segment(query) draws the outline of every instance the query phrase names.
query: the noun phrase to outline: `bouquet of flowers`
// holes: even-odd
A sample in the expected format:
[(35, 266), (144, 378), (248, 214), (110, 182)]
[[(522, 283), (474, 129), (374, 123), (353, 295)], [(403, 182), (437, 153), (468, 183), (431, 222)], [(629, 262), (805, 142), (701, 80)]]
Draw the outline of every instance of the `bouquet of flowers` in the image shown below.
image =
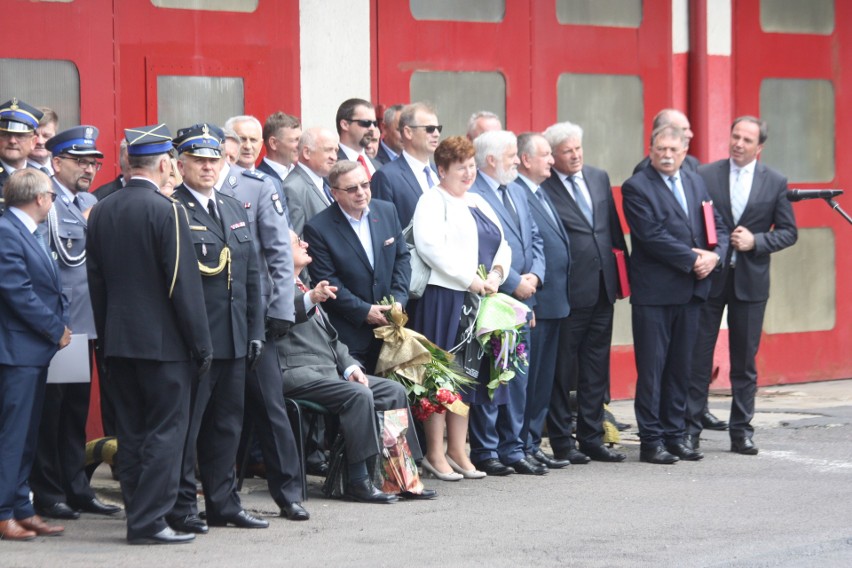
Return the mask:
[[(489, 366), (490, 374), (487, 386), (489, 397), (493, 399), (495, 392), (499, 386), (505, 384), (521, 371), (529, 365), (525, 334), (520, 330), (526, 323), (530, 309), (523, 303), (503, 293), (496, 293), (485, 296), (481, 300), (475, 323), (475, 336), (491, 363)], [(479, 265), (480, 275), (485, 280), (485, 266)]]
[(468, 406), (460, 400), (459, 389), (474, 383), (459, 370), (454, 362), (454, 356), (440, 348), (421, 334), (406, 328), (408, 317), (391, 296), (382, 300), (381, 304), (394, 306), (386, 314), (388, 325), (374, 329), (374, 335), (384, 341), (376, 367), (376, 373), (401, 383), (405, 387), (413, 414), (418, 420), (425, 421), (431, 414), (449, 411), (464, 416), (468, 415)]

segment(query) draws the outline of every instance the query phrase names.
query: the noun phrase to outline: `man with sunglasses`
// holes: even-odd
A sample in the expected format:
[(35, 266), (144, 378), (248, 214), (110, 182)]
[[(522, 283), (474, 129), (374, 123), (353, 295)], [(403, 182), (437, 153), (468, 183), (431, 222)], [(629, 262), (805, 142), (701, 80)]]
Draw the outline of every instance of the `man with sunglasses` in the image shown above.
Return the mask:
[[(44, 115), (41, 111), (16, 98), (0, 104), (0, 193), (10, 175), (15, 171), (28, 167), (27, 159), (35, 144), (35, 131)], [(0, 215), (2, 215), (4, 208), (3, 198), (0, 196)]]
[[(94, 126), (82, 125), (62, 131), (48, 140), (44, 146), (52, 155), (53, 189), (57, 197), (47, 221), (40, 227), (57, 260), (63, 288), (69, 302), (70, 328), (77, 334), (85, 334), (91, 343), (97, 338), (86, 270), (87, 211), (98, 201), (89, 191), (104, 155), (95, 147), (99, 131)], [(64, 519), (79, 519), (79, 510), (91, 513), (109, 515), (119, 512), (121, 507), (102, 503), (91, 488), (85, 470), (86, 424), (88, 415), (91, 382), (51, 384), (47, 385), (36, 456), (30, 480), (35, 508), (42, 516)]]
[(372, 103), (363, 99), (353, 98), (343, 102), (338, 109), (336, 116), (336, 126), (340, 141), (338, 153), (338, 160), (350, 160), (359, 163), (365, 170), (369, 181), (381, 165), (366, 154), (365, 150), (373, 140), (380, 137), (375, 109)]
[(405, 106), (400, 114), (398, 129), (400, 133), (403, 150), (400, 158), (385, 165), (371, 181), (372, 190), (376, 198), (394, 203), (402, 226), (406, 227), (411, 221), (418, 200), (424, 192), (439, 182), (438, 176), (430, 163), (440, 140), (442, 127), (439, 123), (434, 109), (423, 103), (415, 103)]
[(338, 289), (336, 298), (328, 300), (325, 304), (332, 323), (339, 333), (340, 339), (349, 348), (350, 354), (362, 363), (368, 374), (373, 374), (381, 343), (373, 334), (374, 328), (386, 324), (384, 312), (390, 309), (391, 305), (381, 305), (382, 299), (391, 298), (404, 306), (407, 302), (410, 277), (410, 256), (402, 234), (402, 229), (391, 204), (371, 199), (370, 184), (365, 171), (357, 162), (342, 160), (330, 170), (329, 179), (335, 203), (309, 220), (304, 229), (304, 239), (311, 243), (313, 262), (308, 266), (312, 282), (327, 281)]

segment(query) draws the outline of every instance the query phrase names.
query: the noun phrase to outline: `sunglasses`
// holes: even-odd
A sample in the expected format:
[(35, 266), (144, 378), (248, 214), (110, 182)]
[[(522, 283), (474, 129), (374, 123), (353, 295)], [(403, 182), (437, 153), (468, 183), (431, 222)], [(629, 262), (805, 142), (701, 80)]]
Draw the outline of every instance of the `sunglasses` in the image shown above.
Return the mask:
[(370, 181), (366, 181), (359, 184), (344, 188), (333, 188), (339, 191), (344, 191), (351, 194), (356, 192), (360, 189), (366, 191), (370, 189)]
[(410, 125), (411, 128), (424, 128), (427, 134), (432, 134), (436, 131), (441, 134), (443, 127), (442, 125)]
[(364, 128), (378, 127), (379, 123), (377, 120), (355, 119), (348, 121), (351, 123), (355, 123)]

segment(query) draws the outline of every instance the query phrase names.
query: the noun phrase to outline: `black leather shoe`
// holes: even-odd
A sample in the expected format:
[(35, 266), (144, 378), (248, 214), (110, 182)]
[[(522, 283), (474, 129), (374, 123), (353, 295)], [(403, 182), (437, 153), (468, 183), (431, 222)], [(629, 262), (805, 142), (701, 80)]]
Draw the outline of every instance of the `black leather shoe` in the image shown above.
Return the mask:
[(285, 502), (281, 508), (281, 516), (293, 521), (304, 521), (310, 518), (308, 511), (298, 502)]
[(733, 439), (731, 441), (731, 451), (737, 453), (747, 455), (757, 455), (759, 450), (750, 437), (743, 437), (745, 438)]
[(268, 521), (253, 516), (244, 510), (241, 510), (238, 514), (228, 517), (213, 518), (208, 515), (208, 523), (210, 526), (223, 527), (229, 525), (233, 525), (238, 528), (257, 529), (264, 528), (268, 528), (269, 524)]
[(604, 462), (621, 462), (625, 460), (626, 456), (624, 453), (616, 452), (608, 448), (604, 445), (582, 445), (580, 450), (592, 460)]
[(491, 458), (478, 462), (473, 462), (475, 469), (485, 472), (488, 476), (506, 476), (516, 472), (515, 470), (503, 464), (497, 458)]
[(560, 469), (571, 465), (570, 460), (561, 460), (554, 457), (550, 457), (541, 450), (540, 449), (532, 454), (527, 454), (527, 461), (535, 461), (546, 466), (550, 469)]
[(728, 428), (728, 423), (720, 419), (715, 416), (708, 410), (702, 414), (701, 419), (702, 425), (704, 429), (723, 431)]
[(660, 446), (644, 447), (640, 447), (640, 461), (642, 462), (667, 465), (676, 463), (679, 459), (678, 457), (668, 452), (663, 446), (659, 445)]
[(169, 526), (177, 532), (184, 533), (207, 534), (208, 530), (208, 526), (198, 515), (190, 514), (192, 515), (180, 516), (168, 516), (166, 520)]
[(684, 444), (679, 442), (677, 443), (666, 443), (666, 450), (671, 454), (676, 456), (682, 460), (689, 461), (698, 461), (704, 458), (704, 454), (688, 447)]
[(347, 497), (357, 502), (374, 503), (394, 503), (399, 499), (396, 495), (385, 493), (376, 488), (369, 479), (363, 479), (365, 480), (348, 483), (344, 492)]
[(75, 508), (83, 512), (105, 515), (112, 515), (121, 511), (121, 507), (103, 503), (98, 498), (94, 498), (87, 502), (77, 503)]
[(700, 447), (700, 440), (698, 434), (686, 434), (683, 439), (683, 445), (690, 449), (694, 450), (698, 450)]
[(56, 519), (74, 520), (79, 519), (80, 514), (64, 502), (57, 502), (45, 507), (36, 506), (36, 512), (41, 516)]
[(554, 452), (554, 458), (561, 460), (567, 460), (574, 465), (581, 465), (589, 463), (591, 461), (589, 457), (575, 448), (570, 448), (567, 450), (559, 452)]
[(541, 464), (532, 462), (524, 458), (523, 458), (515, 462), (508, 464), (516, 473), (524, 475), (543, 475), (548, 472), (548, 468)]
[(171, 527), (167, 527), (153, 535), (143, 537), (127, 538), (130, 545), (157, 544), (183, 544), (191, 542), (195, 539), (195, 534), (187, 534), (174, 531)]
[(312, 475), (324, 477), (327, 477), (329, 472), (329, 467), (328, 462), (322, 462), (318, 463), (307, 463), (306, 473)]
[(426, 489), (424, 488), (421, 493), (416, 493), (408, 491), (404, 491), (399, 494), (400, 498), (415, 500), (429, 500), (437, 498), (437, 491), (433, 489)]

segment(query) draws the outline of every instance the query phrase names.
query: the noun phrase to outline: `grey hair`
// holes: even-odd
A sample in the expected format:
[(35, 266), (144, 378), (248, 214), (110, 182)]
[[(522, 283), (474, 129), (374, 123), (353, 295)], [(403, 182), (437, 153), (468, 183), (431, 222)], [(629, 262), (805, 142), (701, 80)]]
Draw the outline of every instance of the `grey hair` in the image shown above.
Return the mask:
[(504, 130), (484, 132), (473, 141), (476, 152), (475, 161), (478, 168), (481, 168), (487, 164), (487, 156), (500, 157), (509, 146), (517, 143), (517, 139), (514, 133)]
[(568, 121), (553, 124), (544, 131), (543, 135), (548, 142), (554, 149), (559, 145), (566, 141), (575, 139), (582, 143), (583, 134), (583, 130), (580, 126)]

